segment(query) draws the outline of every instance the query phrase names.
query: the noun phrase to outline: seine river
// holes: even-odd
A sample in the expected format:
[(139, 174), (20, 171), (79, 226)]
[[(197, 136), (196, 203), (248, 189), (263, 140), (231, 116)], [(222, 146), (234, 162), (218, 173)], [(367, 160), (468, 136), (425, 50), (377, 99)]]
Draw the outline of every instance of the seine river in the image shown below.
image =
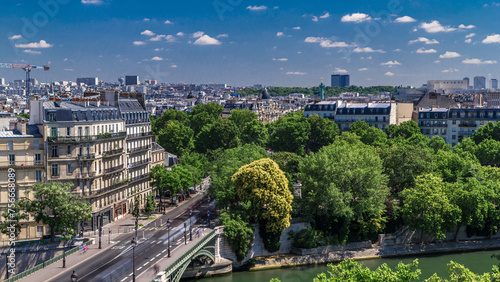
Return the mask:
[[(422, 271), (421, 280), (424, 280), (436, 273), (443, 278), (448, 278), (447, 268), (447, 264), (452, 260), (464, 265), (474, 272), (479, 273), (490, 272), (493, 264), (497, 264), (498, 260), (491, 258), (491, 255), (500, 253), (500, 249), (495, 251), (485, 251), (458, 253), (439, 255), (430, 255), (410, 256), (399, 258), (373, 259), (360, 261), (373, 270), (385, 262), (393, 269), (399, 262), (408, 263), (412, 262), (415, 258), (419, 258), (419, 267)], [(236, 272), (227, 275), (210, 278), (201, 279), (200, 282), (255, 282), (253, 281), (265, 282), (275, 277), (279, 278), (284, 282), (312, 282), (319, 272), (326, 272), (330, 269), (325, 265), (311, 266), (259, 271), (245, 272)]]

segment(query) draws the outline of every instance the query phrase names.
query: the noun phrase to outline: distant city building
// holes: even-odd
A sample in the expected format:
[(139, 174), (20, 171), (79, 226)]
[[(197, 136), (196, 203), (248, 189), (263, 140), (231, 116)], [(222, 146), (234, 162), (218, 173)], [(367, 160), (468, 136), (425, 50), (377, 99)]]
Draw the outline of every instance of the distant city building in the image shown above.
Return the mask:
[(97, 86), (99, 81), (98, 82), (98, 77), (89, 77), (85, 78), (77, 78), (77, 84), (83, 83), (84, 84), (91, 86)]
[(5, 85), (5, 79), (4, 78), (0, 78), (0, 85)]
[(486, 87), (486, 78), (483, 76), (478, 76), (474, 77), (474, 89), (478, 90), (487, 88)]
[(345, 87), (350, 86), (350, 75), (346, 75), (334, 74), (331, 77), (331, 86), (334, 87)]
[(145, 83), (149, 85), (156, 85), (157, 84), (157, 80), (146, 80)]
[(463, 81), (464, 80), (465, 80), (467, 84), (467, 89), (470, 89), (470, 81), (469, 77), (464, 77)]
[(139, 76), (125, 76), (125, 85), (129, 86), (130, 85), (139, 85), (139, 83), (140, 85)]
[(490, 87), (493, 89), (498, 89), (498, 80), (496, 79), (491, 79), (491, 82)]
[(434, 92), (442, 94), (452, 93), (458, 91), (468, 90), (468, 87), (469, 81), (465, 79), (463, 80), (431, 80), (427, 82), (427, 93), (432, 92)]

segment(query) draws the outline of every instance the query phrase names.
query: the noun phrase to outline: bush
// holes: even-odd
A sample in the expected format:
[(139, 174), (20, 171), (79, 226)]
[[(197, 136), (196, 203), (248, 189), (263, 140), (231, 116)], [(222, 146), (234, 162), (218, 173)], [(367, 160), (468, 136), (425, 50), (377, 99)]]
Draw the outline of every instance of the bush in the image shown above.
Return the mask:
[(242, 261), (250, 250), (253, 239), (253, 230), (251, 226), (241, 218), (241, 216), (236, 214), (232, 214), (229, 212), (224, 211), (221, 213), (220, 220), (221, 224), (225, 226), (224, 232), (229, 244), (231, 248), (235, 253), (238, 261)]
[(303, 229), (296, 233), (292, 232), (291, 232), (290, 236), (291, 235), (294, 241), (293, 242), (293, 247), (302, 248), (307, 248), (307, 249), (319, 247), (322, 236), (322, 232), (316, 230), (311, 227), (307, 228)]
[(271, 253), (276, 252), (280, 249), (281, 243), (280, 241), (282, 232), (266, 232), (266, 228), (267, 222), (263, 220), (259, 222), (259, 235), (260, 235), (262, 239), (264, 244), (264, 248)]

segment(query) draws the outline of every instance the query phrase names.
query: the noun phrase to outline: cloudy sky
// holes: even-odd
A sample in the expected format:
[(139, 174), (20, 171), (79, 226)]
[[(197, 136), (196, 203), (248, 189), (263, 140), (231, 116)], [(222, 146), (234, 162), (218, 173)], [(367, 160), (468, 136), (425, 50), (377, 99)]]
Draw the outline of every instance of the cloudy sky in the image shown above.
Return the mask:
[[(102, 80), (115, 81), (122, 75), (137, 74), (142, 79), (155, 79), (161, 82), (224, 83), (239, 86), (258, 84), (273, 86), (310, 86), (319, 84), (321, 76), (329, 84), (330, 74), (350, 72), (352, 84), (365, 86), (374, 85), (409, 85), (418, 86), (430, 79), (458, 79), (480, 75), (490, 78), (500, 78), (500, 17), (500, 3), (484, 1), (409, 1), (405, 0), (373, 1), (280, 1), (214, 0), (209, 1), (135, 0), (35, 0), (3, 3), (0, 30), (0, 63), (51, 64), (50, 72), (34, 71), (32, 75), (42, 81), (74, 80), (78, 77), (97, 76)], [(23, 79), (22, 70), (0, 69), (0, 76), (8, 80)]]

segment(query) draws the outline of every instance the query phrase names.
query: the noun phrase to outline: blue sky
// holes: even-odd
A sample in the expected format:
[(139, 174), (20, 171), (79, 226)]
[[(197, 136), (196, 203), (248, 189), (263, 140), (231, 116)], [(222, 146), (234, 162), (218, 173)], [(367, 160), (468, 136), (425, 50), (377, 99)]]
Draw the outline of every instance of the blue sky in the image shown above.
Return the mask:
[[(352, 84), (365, 86), (374, 85), (409, 85), (418, 86), (430, 79), (458, 79), (480, 75), (490, 78), (499, 78), (500, 46), (500, 3), (488, 1), (357, 1), (259, 1), (233, 0), (187, 1), (77, 0), (31, 0), (5, 3), (0, 20), (0, 63), (51, 64), (50, 72), (34, 71), (32, 75), (41, 81), (75, 80), (79, 77), (98, 76), (101, 80), (116, 81), (120, 75), (137, 74), (142, 79), (155, 79), (161, 82), (221, 83), (239, 86), (258, 84), (273, 86), (311, 86), (319, 84), (321, 76), (329, 86), (329, 76), (335, 72), (350, 72)], [(9, 81), (23, 78), (24, 74), (21, 70), (0, 69), (0, 75)]]

